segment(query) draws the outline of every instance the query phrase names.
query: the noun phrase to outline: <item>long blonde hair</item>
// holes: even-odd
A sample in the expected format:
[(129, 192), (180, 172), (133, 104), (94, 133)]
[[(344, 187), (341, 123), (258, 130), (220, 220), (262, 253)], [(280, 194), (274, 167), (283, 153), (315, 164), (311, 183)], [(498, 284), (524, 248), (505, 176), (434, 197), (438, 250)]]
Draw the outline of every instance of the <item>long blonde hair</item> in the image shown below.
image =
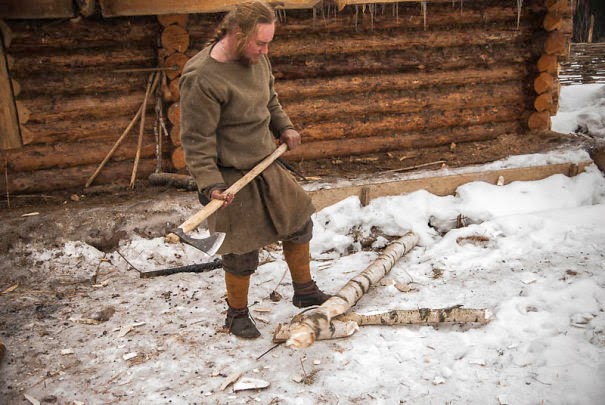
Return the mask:
[(251, 1), (238, 4), (230, 11), (226, 14), (216, 30), (214, 37), (208, 44), (219, 42), (227, 33), (236, 31), (237, 47), (238, 54), (242, 52), (250, 35), (254, 33), (257, 24), (270, 24), (276, 22), (275, 10), (269, 5), (260, 1)]

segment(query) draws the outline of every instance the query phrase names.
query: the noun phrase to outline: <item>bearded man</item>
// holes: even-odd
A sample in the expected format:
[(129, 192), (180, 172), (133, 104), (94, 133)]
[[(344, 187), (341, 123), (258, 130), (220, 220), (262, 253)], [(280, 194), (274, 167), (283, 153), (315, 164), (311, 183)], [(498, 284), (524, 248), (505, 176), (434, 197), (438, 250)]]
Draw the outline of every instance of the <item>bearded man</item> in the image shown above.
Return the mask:
[(227, 233), (219, 252), (222, 256), (228, 307), (225, 325), (234, 335), (246, 338), (255, 338), (261, 335), (248, 312), (248, 293), (250, 278), (259, 265), (259, 248), (278, 241), (283, 241), (283, 252), (291, 274), (294, 289), (293, 304), (302, 308), (322, 303), (330, 297), (319, 289), (310, 274), (309, 244), (313, 226), (310, 215), (315, 211), (310, 199), (288, 171), (276, 161), (234, 196), (224, 191), (277, 148), (276, 139), (293, 149), (300, 145), (301, 137), (280, 105), (274, 86), (274, 79), (268, 57), (268, 49), (275, 32), (275, 14), (273, 9), (265, 3), (254, 1), (239, 4), (223, 18), (211, 43), (187, 63), (180, 80), (181, 126), (181, 137), (188, 169), (196, 181), (202, 205), (213, 199), (224, 200), (223, 207), (208, 219), (209, 230)]

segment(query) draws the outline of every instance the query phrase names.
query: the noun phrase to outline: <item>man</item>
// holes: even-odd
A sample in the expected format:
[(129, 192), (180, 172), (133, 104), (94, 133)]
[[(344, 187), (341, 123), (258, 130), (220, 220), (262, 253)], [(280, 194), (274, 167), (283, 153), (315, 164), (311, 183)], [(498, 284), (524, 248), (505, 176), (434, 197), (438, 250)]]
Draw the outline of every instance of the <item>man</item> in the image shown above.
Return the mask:
[(275, 136), (291, 150), (301, 143), (300, 136), (281, 107), (273, 87), (274, 79), (267, 53), (275, 32), (275, 14), (271, 7), (257, 0), (238, 5), (224, 17), (211, 44), (191, 59), (186, 65), (180, 81), (181, 107), (181, 137), (188, 168), (197, 183), (201, 202), (205, 204), (211, 199), (224, 200), (223, 207), (208, 219), (209, 230), (225, 232), (227, 237), (219, 251), (222, 255), (228, 308), (225, 325), (234, 335), (246, 338), (255, 338), (261, 335), (250, 317), (248, 309), (248, 292), (250, 277), (258, 267), (260, 247), (282, 240), (284, 255), (292, 277), (294, 290), (293, 304), (299, 307), (318, 305), (330, 298), (317, 287), (310, 274), (309, 257), (309, 242), (312, 236), (312, 224), (310, 216), (314, 211), (310, 199), (289, 173), (278, 163), (274, 163), (234, 196), (224, 191), (277, 148)]

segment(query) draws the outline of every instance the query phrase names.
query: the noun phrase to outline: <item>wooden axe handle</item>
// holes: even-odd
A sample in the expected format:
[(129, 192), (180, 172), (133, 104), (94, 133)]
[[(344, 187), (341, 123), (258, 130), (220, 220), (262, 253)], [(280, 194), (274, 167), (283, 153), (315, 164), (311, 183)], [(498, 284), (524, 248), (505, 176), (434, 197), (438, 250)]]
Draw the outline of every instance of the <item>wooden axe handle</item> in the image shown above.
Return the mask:
[[(287, 144), (283, 143), (275, 151), (259, 163), (241, 178), (228, 188), (225, 192), (230, 193), (234, 195), (250, 182), (287, 150)], [(223, 205), (224, 201), (220, 200), (211, 200), (209, 203), (179, 226), (185, 234), (198, 227), (202, 222), (216, 211)]]

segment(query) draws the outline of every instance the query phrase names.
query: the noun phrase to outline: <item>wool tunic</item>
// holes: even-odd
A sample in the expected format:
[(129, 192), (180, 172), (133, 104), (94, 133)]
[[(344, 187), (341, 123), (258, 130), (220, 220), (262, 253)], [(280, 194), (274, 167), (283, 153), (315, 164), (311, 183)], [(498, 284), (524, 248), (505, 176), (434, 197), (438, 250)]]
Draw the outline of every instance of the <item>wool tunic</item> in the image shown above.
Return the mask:
[[(237, 62), (218, 62), (210, 56), (211, 47), (207, 47), (195, 56), (186, 64), (180, 80), (181, 140), (188, 169), (196, 181), (199, 191), (204, 192), (218, 186), (230, 186), (277, 148), (274, 132), (279, 134), (293, 125), (279, 103), (269, 60), (265, 55), (255, 64), (247, 65)], [(226, 237), (219, 253), (247, 253), (284, 238), (301, 229), (314, 211), (310, 198), (287, 170), (277, 163), (273, 163), (254, 180), (237, 193), (231, 205), (220, 209), (207, 220), (211, 231), (226, 232)]]

